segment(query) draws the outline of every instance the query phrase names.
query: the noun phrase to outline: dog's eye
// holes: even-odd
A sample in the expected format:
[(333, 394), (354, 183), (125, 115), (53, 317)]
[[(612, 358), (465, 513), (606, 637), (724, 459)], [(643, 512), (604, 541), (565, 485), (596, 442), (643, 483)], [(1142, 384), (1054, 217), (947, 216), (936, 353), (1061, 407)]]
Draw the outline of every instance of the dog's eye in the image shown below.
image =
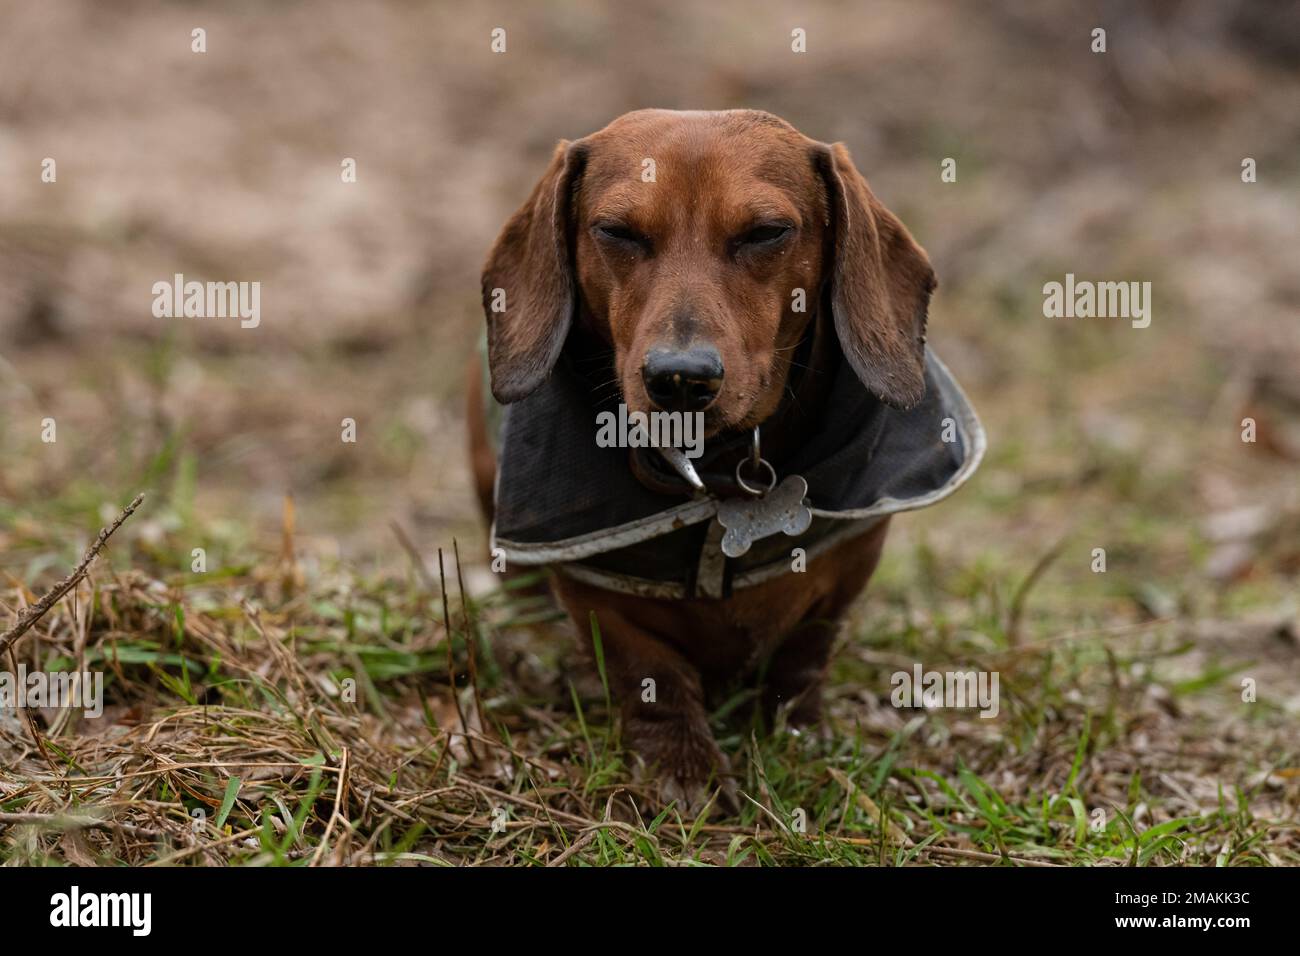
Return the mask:
[(593, 227), (593, 232), (598, 239), (633, 245), (641, 249), (649, 251), (650, 241), (647, 237), (630, 227), (617, 223), (601, 223)]
[(783, 223), (768, 223), (759, 225), (742, 234), (734, 240), (737, 249), (747, 246), (769, 246), (774, 245), (784, 239), (793, 231), (791, 226)]

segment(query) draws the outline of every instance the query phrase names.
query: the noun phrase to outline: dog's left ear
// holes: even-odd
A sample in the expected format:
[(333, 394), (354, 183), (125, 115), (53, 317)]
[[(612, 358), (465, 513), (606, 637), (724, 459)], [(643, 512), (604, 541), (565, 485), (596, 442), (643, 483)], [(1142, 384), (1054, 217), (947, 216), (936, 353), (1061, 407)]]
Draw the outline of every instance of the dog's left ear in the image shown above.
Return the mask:
[(570, 329), (575, 302), (573, 270), (568, 238), (570, 196), (585, 164), (586, 152), (583, 142), (559, 142), (548, 167), (529, 199), (508, 221), (493, 246), (482, 273), (482, 300), (487, 322), (488, 354), (493, 396), (505, 405), (523, 399), (536, 390), (552, 371)]
[(917, 404), (925, 394), (924, 355), (928, 303), (937, 281), (927, 256), (900, 221), (876, 199), (842, 144), (814, 146), (814, 161), (826, 185), (832, 229), (831, 300), (835, 329), (845, 356), (863, 384), (880, 399), (893, 407), (906, 408)]

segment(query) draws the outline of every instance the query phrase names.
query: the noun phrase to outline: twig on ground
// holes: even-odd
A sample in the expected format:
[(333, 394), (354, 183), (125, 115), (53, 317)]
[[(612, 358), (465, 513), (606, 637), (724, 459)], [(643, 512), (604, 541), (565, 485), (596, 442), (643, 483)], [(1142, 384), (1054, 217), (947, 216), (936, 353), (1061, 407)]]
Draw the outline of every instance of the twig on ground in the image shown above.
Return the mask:
[(102, 529), (86, 551), (81, 561), (71, 573), (51, 589), (38, 601), (20, 613), (16, 622), (0, 636), (0, 654), (2, 654), (84, 578), (91, 564), (101, 551), (108, 539), (135, 511), (145, 498), (141, 492), (116, 518), (110, 525)]
[(859, 805), (881, 829), (882, 835), (886, 834), (902, 847), (907, 848), (914, 846), (913, 841), (901, 827), (887, 817), (881, 808), (860, 788), (836, 767), (827, 767), (831, 776)]
[(93, 828), (114, 830), (142, 838), (154, 839), (164, 834), (160, 831), (117, 821), (88, 816), (82, 816), (33, 812), (0, 812), (0, 825), (30, 825), (50, 827), (61, 830)]
[[(348, 764), (349, 750), (345, 747), (342, 751), (339, 774), (333, 808), (324, 833), (312, 857), (310, 865), (317, 866), (329, 844), (329, 840), (337, 821), (346, 828), (348, 824), (339, 809), (344, 804), (348, 773)], [(347, 840), (347, 833), (343, 839)]]
[(443, 552), (439, 547), (438, 554), (440, 589), (447, 654), (448, 679), (451, 695), (470, 757), (477, 762), (479, 758), (469, 735), (469, 727), (461, 703), (456, 681), (452, 641), (452, 629), (450, 617)]

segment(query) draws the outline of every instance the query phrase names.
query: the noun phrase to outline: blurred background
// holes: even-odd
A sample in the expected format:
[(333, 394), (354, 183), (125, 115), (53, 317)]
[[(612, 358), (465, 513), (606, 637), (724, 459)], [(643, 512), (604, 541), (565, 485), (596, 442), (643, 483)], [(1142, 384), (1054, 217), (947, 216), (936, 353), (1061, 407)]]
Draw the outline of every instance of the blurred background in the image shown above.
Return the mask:
[[(1203, 599), (1230, 613), (1293, 593), (1299, 562), (1300, 273), (1296, 272), (1300, 167), (1300, 5), (1281, 2), (1031, 3), (481, 3), (99, 3), (4, 3), (0, 33), (0, 569), (23, 577), (42, 568), (51, 532), (78, 539), (142, 488), (155, 495), (131, 533), (144, 542), (201, 539), (226, 555), (280, 535), (285, 494), (293, 494), (300, 547), (368, 567), (402, 564), (388, 521), (405, 525), (423, 550), (458, 538), (478, 560), (483, 536), (469, 488), (461, 414), (464, 367), (481, 327), (477, 271), (498, 228), (528, 193), (556, 140), (581, 136), (634, 108), (765, 108), (815, 138), (846, 143), (875, 190), (928, 248), (941, 282), (931, 313), (931, 339), (986, 418), (992, 452), (972, 486), (940, 508), (899, 521), (895, 536), (956, 562), (1021, 574), (1062, 535), (1079, 542), (1069, 575), (1102, 618), (1137, 594), (1157, 611)], [(1123, 320), (1043, 318), (1042, 285), (1069, 272), (1081, 279), (1152, 282), (1153, 324), (1139, 331)], [(242, 330), (234, 320), (154, 318), (151, 285), (178, 272), (193, 280), (261, 282), (261, 326)], [(1091, 547), (1108, 548), (1109, 576), (1086, 574)], [(342, 418), (357, 420), (358, 443), (340, 442)], [(1242, 443), (1240, 420), (1255, 417), (1259, 441)], [(1106, 28), (1108, 52), (1093, 54), (1091, 30)], [(507, 52), (491, 52), (492, 28), (506, 28)], [(57, 183), (40, 181), (43, 158), (57, 160)], [(40, 442), (44, 418), (57, 420), (57, 443)], [(807, 53), (791, 53), (792, 29), (806, 30)], [(957, 182), (941, 182), (940, 162), (957, 160)], [(357, 182), (341, 182), (340, 162), (356, 159)], [(192, 29), (205, 29), (207, 53), (191, 52)], [(1256, 160), (1258, 182), (1242, 183), (1243, 158)]]

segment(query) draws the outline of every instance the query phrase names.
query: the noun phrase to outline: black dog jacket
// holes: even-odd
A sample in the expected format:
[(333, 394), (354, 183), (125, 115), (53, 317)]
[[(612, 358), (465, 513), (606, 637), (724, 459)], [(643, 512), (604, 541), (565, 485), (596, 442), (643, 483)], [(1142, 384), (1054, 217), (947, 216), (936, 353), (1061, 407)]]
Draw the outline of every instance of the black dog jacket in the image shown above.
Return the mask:
[(942, 362), (927, 349), (924, 400), (906, 411), (889, 408), (868, 392), (842, 358), (837, 364), (824, 420), (803, 446), (778, 467), (780, 479), (795, 473), (805, 478), (812, 524), (798, 537), (779, 533), (757, 541), (738, 559), (721, 553), (722, 528), (717, 519), (718, 499), (710, 495), (673, 495), (650, 490), (631, 470), (627, 448), (597, 446), (597, 412), (612, 405), (594, 402), (589, 386), (563, 357), (548, 380), (532, 395), (505, 408), (501, 421), (492, 547), (502, 549), (508, 561), (521, 565), (552, 565), (557, 572), (609, 589), (646, 596), (719, 598), (794, 569), (795, 548), (809, 561), (834, 544), (867, 531), (887, 515), (926, 507), (950, 495), (972, 475), (985, 451), (985, 435), (974, 410)]

